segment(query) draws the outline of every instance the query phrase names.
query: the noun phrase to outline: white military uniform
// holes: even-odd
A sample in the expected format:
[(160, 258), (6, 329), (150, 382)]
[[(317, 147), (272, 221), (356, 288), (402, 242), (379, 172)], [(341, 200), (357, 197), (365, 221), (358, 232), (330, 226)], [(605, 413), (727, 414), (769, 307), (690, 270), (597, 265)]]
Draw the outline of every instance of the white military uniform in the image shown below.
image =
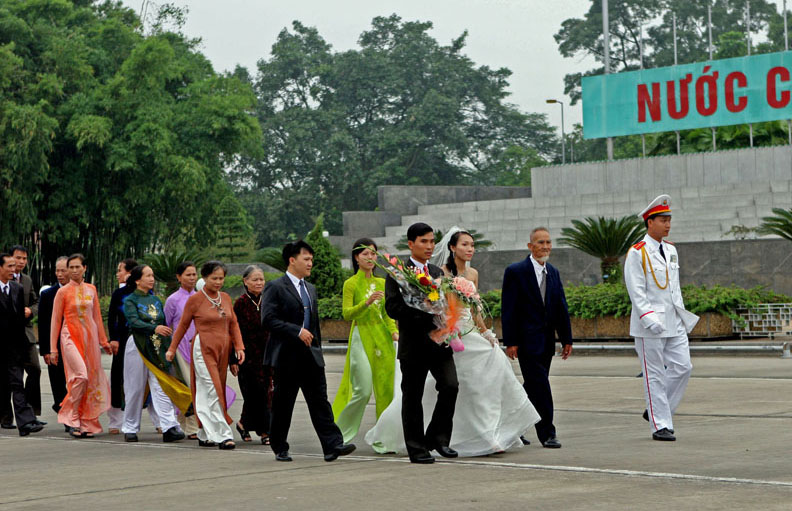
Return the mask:
[[(624, 274), (625, 282), (632, 304), (630, 335), (635, 338), (635, 348), (643, 371), (646, 405), (650, 425), (654, 433), (664, 428), (674, 431), (672, 416), (681, 401), (689, 379), (692, 368), (687, 335), (699, 320), (697, 316), (685, 310), (679, 282), (679, 262), (676, 247), (665, 241), (659, 242), (647, 234), (642, 241), (631, 247), (626, 257)], [(665, 200), (670, 203), (668, 196), (659, 196), (643, 213), (651, 211), (655, 202)], [(657, 334), (651, 330), (653, 323), (663, 327)], [(665, 258), (660, 252), (661, 245)]]

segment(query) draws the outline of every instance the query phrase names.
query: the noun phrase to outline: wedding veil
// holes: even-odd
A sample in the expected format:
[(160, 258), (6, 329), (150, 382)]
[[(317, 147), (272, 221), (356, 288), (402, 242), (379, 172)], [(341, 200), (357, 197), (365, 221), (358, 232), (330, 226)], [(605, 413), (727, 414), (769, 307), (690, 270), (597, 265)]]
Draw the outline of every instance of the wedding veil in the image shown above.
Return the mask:
[(448, 244), (453, 235), (458, 232), (464, 230), (455, 225), (450, 228), (436, 246), (437, 248), (439, 245), (439, 249), (434, 254), (430, 262), (438, 267), (442, 267), (446, 262), (450, 253), (448, 246)]

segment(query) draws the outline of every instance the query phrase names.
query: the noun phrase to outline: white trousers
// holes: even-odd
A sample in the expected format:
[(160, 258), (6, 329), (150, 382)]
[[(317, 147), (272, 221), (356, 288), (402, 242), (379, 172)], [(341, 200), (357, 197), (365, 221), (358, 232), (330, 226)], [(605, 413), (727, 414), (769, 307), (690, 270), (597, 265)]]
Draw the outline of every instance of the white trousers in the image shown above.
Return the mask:
[(690, 377), (692, 368), (687, 334), (673, 337), (661, 338), (635, 338), (635, 348), (642, 368), (646, 403), (650, 426), (653, 432), (665, 428), (674, 429), (672, 417), (682, 399)]
[[(197, 434), (198, 429), (197, 419), (195, 414), (190, 415), (188, 417), (176, 410), (178, 423), (183, 432), (187, 435)], [(189, 379), (191, 374), (190, 369), (190, 363), (186, 360), (184, 358), (181, 353), (177, 349), (174, 362), (177, 363), (180, 370), (187, 381), (189, 387)]]
[(148, 383), (151, 401), (148, 408), (152, 417), (152, 422), (164, 432), (178, 425), (174, 406), (169, 398), (162, 389), (155, 375), (148, 370), (136, 345), (131, 335), (127, 342), (124, 357), (124, 388), (125, 398), (124, 421), (121, 429), (123, 433), (137, 433), (140, 429), (141, 416), (145, 398), (146, 383)]
[(198, 433), (199, 440), (220, 443), (226, 440), (233, 440), (233, 434), (230, 426), (225, 419), (225, 415), (216, 391), (214, 383), (204, 361), (200, 346), (200, 339), (197, 334), (193, 346), (192, 360), (195, 374), (195, 410), (201, 423)]

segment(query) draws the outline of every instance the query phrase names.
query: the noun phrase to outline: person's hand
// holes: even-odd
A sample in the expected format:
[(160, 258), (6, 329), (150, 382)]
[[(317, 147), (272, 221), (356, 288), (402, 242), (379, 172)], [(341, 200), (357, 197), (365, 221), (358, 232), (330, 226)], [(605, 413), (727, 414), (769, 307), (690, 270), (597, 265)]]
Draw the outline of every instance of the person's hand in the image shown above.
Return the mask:
[(664, 328), (662, 324), (658, 322), (654, 322), (649, 326), (649, 330), (654, 334), (659, 335), (663, 333), (665, 329)]
[(434, 329), (433, 331), (429, 333), (429, 338), (430, 336), (431, 340), (440, 345), (443, 341), (443, 334), (441, 330), (439, 329)]
[(562, 346), (561, 358), (566, 361), (571, 354), (573, 349), (572, 344), (566, 344)]
[(499, 341), (497, 337), (491, 329), (488, 329), (481, 333), (481, 336), (485, 339), (490, 342), (490, 344), (494, 347), (498, 345)]
[(391, 339), (393, 339), (393, 342), (399, 342), (399, 332), (393, 332), (391, 335)]
[(51, 352), (49, 355), (50, 365), (57, 365), (58, 363), (58, 352)]
[(384, 292), (382, 291), (376, 291), (370, 295), (366, 302), (367, 306), (369, 306), (374, 303), (374, 302), (383, 298), (384, 298)]
[(244, 364), (243, 363), (245, 359), (245, 355), (244, 350), (237, 350), (236, 353), (237, 361), (238, 365)]
[(159, 335), (167, 337), (167, 336), (171, 336), (173, 332), (171, 328), (164, 325), (158, 325), (155, 329), (155, 333)]
[(25, 307), (24, 310), (25, 318), (29, 318), (32, 314), (32, 310), (28, 307)]
[(51, 362), (51, 358), (50, 354), (44, 354), (43, 357), (46, 365), (52, 365)]
[(112, 349), (112, 354), (115, 355), (118, 353), (119, 346), (119, 342), (117, 341), (110, 341), (111, 351)]
[(506, 353), (509, 358), (513, 360), (517, 358), (518, 354), (518, 347), (516, 346), (508, 346), (506, 349)]
[(102, 348), (106, 354), (111, 355), (113, 354), (113, 351), (111, 345), (108, 343), (102, 346)]
[(232, 364), (231, 366), (230, 364), (230, 371), (233, 376), (238, 376), (239, 368), (240, 367), (236, 364)]
[(172, 362), (174, 360), (175, 356), (175, 352), (169, 349), (166, 353), (165, 356), (165, 357), (168, 362)]
[(310, 348), (313, 341), (313, 334), (304, 328), (303, 327), (298, 335), (298, 336), (303, 343), (304, 344)]

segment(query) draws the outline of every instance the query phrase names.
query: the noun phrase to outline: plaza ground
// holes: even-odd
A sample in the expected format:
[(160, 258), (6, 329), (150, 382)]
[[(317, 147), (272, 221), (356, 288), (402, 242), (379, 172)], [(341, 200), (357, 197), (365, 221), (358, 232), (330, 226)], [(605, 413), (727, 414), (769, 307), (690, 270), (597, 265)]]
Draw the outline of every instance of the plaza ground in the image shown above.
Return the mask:
[[(289, 441), (295, 462), (277, 463), (270, 449), (254, 441), (229, 452), (197, 447), (197, 442), (163, 444), (145, 414), (139, 444), (125, 444), (122, 436), (103, 434), (92, 440), (68, 439), (48, 405), (52, 402), (45, 370), (41, 379), (47, 426), (42, 432), (20, 439), (15, 431), (1, 430), (0, 442), (0, 510), (69, 509), (90, 510), (272, 509), (353, 510), (430, 509), (663, 509), (792, 509), (792, 460), (790, 454), (792, 415), (792, 361), (776, 354), (760, 356), (695, 356), (693, 378), (675, 420), (677, 443), (652, 442), (648, 425), (640, 416), (644, 406), (642, 386), (634, 353), (614, 356), (574, 356), (567, 361), (554, 359), (552, 377), (561, 450), (543, 449), (531, 434), (532, 445), (498, 455), (437, 462), (428, 466), (411, 465), (404, 457), (376, 455), (361, 437), (374, 421), (373, 401), (369, 406), (354, 454), (331, 463), (324, 462), (302, 398), (298, 402)], [(344, 359), (342, 354), (326, 354), (328, 378), (331, 397), (339, 384)], [(233, 418), (240, 416), (239, 400), (229, 410)], [(109, 371), (109, 356), (102, 359)]]

